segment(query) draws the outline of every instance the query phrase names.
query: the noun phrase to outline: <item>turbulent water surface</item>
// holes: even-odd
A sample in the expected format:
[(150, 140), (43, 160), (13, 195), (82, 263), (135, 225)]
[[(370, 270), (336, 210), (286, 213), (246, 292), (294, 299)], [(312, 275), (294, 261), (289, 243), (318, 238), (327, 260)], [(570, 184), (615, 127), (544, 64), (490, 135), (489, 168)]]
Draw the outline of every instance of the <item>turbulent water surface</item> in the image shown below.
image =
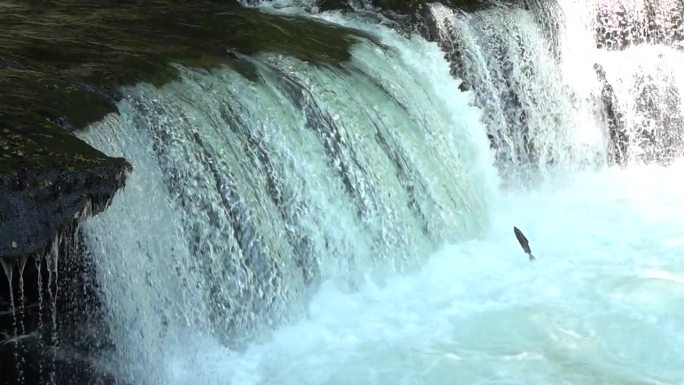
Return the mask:
[[(209, 384), (576, 384), (679, 384), (684, 376), (684, 230), (682, 197), (684, 186), (669, 182), (684, 171), (684, 164), (679, 163), (669, 168), (639, 166), (585, 173), (532, 190), (503, 193), (492, 207), (493, 227), (480, 239), (443, 247), (431, 256), (420, 272), (390, 278), (383, 288), (367, 282), (358, 292), (348, 292), (333, 281), (326, 283), (310, 303), (307, 318), (275, 331), (273, 338), (237, 353), (219, 345), (196, 340), (194, 345), (169, 347), (178, 356), (167, 362), (168, 383), (183, 384), (197, 380)], [(512, 234), (514, 224), (525, 230), (538, 261), (530, 263)]]
[[(684, 377), (684, 186), (676, 181), (681, 173), (682, 83), (681, 53), (670, 44), (676, 33), (659, 40), (638, 39), (628, 42), (606, 30), (622, 24), (595, 16), (606, 2), (566, 0), (551, 12), (497, 8), (466, 15), (431, 4), (438, 34), (437, 43), (404, 36), (359, 17), (332, 12), (315, 16), (368, 32), (376, 41), (359, 38), (352, 50), (352, 59), (340, 67), (309, 64), (289, 57), (267, 53), (241, 58), (256, 76), (249, 79), (227, 68), (209, 72), (180, 68), (181, 81), (159, 88), (143, 84), (127, 89), (118, 111), (82, 135), (89, 143), (109, 154), (125, 156), (135, 166), (128, 185), (107, 211), (84, 226), (85, 242), (95, 261), (113, 351), (104, 351), (99, 364), (129, 384), (678, 384)], [(523, 229), (538, 260), (531, 264), (513, 236), (513, 225)], [(647, 17), (622, 4), (627, 19)], [(617, 51), (603, 49), (608, 40), (627, 49)], [(463, 65), (455, 71), (444, 56)]]

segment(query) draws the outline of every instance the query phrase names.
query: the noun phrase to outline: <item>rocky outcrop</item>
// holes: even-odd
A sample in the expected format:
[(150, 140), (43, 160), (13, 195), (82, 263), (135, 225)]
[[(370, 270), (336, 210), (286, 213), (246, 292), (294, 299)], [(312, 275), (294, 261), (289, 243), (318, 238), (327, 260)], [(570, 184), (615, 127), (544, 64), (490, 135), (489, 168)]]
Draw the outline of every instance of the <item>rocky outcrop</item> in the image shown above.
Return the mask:
[(17, 258), (40, 253), (67, 227), (84, 213), (97, 213), (102, 210), (125, 181), (126, 172), (130, 170), (130, 166), (124, 159), (108, 157), (84, 143), (74, 136), (57, 127), (47, 126), (37, 130), (1, 128), (0, 147), (2, 154), (0, 161), (0, 258)]
[[(46, 383), (50, 374), (43, 368), (51, 368), (53, 338), (65, 324), (62, 316), (59, 325), (46, 320), (57, 319), (57, 314), (64, 315), (65, 304), (76, 303), (83, 307), (90, 303), (84, 296), (84, 274), (74, 274), (84, 268), (81, 256), (72, 245), (76, 239), (76, 230), (82, 219), (102, 211), (125, 182), (131, 167), (125, 159), (108, 157), (84, 143), (69, 132), (48, 122), (38, 127), (7, 126), (0, 128), (0, 259), (9, 272), (0, 269), (0, 374), (0, 384), (29, 383)], [(87, 370), (76, 371), (74, 362), (60, 362), (55, 365), (69, 369), (51, 372), (60, 377), (63, 373), (89, 375)], [(54, 383), (75, 383), (70, 379)], [(54, 256), (55, 262), (50, 264), (46, 261)], [(55, 277), (65, 277), (59, 283)], [(78, 291), (72, 289), (73, 285), (78, 285)], [(71, 328), (79, 328), (72, 323)]]

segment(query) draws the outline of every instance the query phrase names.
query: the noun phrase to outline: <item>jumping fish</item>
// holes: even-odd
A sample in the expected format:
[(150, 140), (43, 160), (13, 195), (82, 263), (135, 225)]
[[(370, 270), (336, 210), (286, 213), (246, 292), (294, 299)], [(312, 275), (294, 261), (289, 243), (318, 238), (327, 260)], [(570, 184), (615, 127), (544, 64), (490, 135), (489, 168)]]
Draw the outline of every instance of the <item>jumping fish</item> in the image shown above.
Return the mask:
[(516, 237), (524, 251), (524, 252), (528, 254), (530, 262), (534, 261), (536, 259), (535, 258), (532, 254), (528, 241), (524, 234), (516, 227), (514, 227), (514, 232)]

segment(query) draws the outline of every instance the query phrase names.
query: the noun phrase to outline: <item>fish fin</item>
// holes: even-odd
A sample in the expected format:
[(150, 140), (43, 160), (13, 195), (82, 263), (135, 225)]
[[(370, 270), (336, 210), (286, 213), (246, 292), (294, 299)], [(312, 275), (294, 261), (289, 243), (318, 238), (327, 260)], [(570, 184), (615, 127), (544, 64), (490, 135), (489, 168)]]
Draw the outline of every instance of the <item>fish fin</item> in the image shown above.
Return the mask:
[(532, 254), (531, 252), (529, 253), (528, 254), (530, 262), (532, 262), (536, 260), (536, 259)]

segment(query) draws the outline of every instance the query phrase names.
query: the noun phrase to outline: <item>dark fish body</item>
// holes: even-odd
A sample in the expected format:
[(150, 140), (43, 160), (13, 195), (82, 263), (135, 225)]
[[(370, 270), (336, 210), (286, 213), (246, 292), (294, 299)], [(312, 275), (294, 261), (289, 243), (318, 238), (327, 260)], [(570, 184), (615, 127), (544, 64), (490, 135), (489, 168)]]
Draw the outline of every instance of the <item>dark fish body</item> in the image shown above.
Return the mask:
[(524, 252), (528, 254), (530, 262), (535, 260), (535, 258), (532, 254), (528, 241), (524, 234), (516, 227), (514, 227), (514, 232), (516, 237), (524, 251)]

